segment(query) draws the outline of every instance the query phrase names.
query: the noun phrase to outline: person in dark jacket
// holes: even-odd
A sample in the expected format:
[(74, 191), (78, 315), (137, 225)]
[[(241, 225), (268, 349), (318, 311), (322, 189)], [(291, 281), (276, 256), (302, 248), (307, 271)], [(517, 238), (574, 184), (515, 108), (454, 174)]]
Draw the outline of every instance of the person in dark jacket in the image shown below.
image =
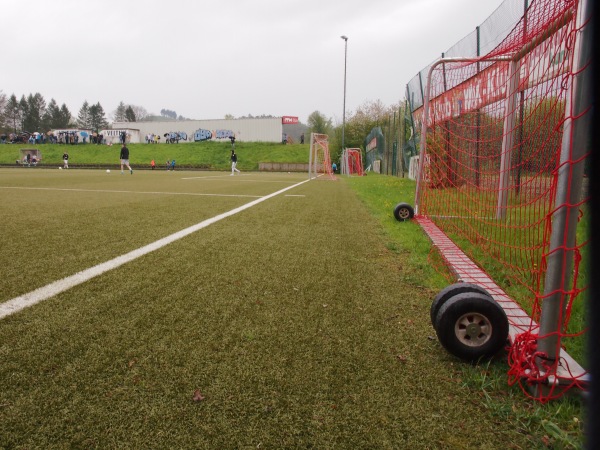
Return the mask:
[(239, 171), (236, 167), (237, 163), (237, 156), (234, 149), (231, 150), (231, 155), (232, 171), (231, 176), (234, 176), (235, 171), (236, 172), (240, 173), (240, 169)]
[(130, 172), (130, 174), (133, 174), (133, 171), (130, 165), (129, 160), (129, 149), (126, 147), (125, 143), (123, 143), (120, 154), (121, 166), (121, 172), (123, 175), (123, 165), (127, 166)]

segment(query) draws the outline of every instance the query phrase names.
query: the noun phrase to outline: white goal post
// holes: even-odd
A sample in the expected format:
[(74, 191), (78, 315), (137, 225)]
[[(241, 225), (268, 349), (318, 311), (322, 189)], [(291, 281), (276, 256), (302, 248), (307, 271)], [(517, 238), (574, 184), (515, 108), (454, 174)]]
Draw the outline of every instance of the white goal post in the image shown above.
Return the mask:
[(326, 175), (331, 179), (335, 179), (332, 169), (328, 143), (328, 135), (325, 134), (311, 133), (310, 143), (309, 166), (308, 175), (310, 180), (321, 176)]

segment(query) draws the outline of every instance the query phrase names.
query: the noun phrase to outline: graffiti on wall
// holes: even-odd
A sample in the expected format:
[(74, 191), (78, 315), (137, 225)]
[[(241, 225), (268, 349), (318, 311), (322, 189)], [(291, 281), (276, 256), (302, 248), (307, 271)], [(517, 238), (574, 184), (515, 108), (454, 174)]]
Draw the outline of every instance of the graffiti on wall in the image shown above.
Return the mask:
[(229, 130), (216, 130), (216, 139), (224, 139), (229, 138), (234, 136), (234, 135), (233, 131)]
[(202, 129), (198, 129), (194, 134), (194, 141), (203, 141), (212, 139), (212, 132), (209, 130)]
[(235, 137), (235, 133), (231, 130), (222, 130), (224, 129), (214, 130), (198, 129), (194, 134), (194, 141), (201, 141), (210, 140), (214, 138), (217, 139), (227, 139), (233, 137)]
[(178, 131), (174, 132), (169, 132), (164, 134), (165, 139), (165, 143), (179, 143), (179, 140), (187, 140), (187, 133), (181, 131)]

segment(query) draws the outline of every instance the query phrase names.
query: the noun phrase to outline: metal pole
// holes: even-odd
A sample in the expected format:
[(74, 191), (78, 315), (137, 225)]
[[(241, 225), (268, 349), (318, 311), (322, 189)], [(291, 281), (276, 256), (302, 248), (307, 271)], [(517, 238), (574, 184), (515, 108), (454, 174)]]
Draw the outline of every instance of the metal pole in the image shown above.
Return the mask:
[[(475, 154), (475, 185), (478, 189), (480, 186), (480, 162), (481, 122), (481, 110), (479, 107), (476, 112), (476, 131)], [(477, 57), (481, 57), (481, 48), (480, 27), (476, 26), (476, 33)], [(477, 76), (479, 76), (480, 72), (480, 64), (479, 60), (476, 64)]]
[(311, 133), (310, 138), (309, 162), (308, 171), (308, 176), (309, 180), (311, 179), (311, 175), (313, 159), (314, 134), (316, 133)]
[(342, 139), (342, 151), (345, 147), (345, 122), (346, 106), (345, 108), (346, 102), (346, 83), (347, 61), (347, 43), (348, 37), (343, 35), (341, 37), (345, 42), (345, 47), (344, 70), (344, 85), (343, 108), (343, 116)]
[(506, 115), (504, 119), (502, 148), (499, 172), (499, 181), (496, 217), (499, 221), (506, 219), (509, 192), (508, 192), (510, 180), (510, 167), (516, 133), (515, 126), (517, 111), (516, 105), (520, 81), (520, 65), (519, 61), (511, 61), (509, 68), (507, 94), (505, 100), (504, 99)]
[(576, 236), (585, 160), (584, 156), (589, 150), (590, 110), (592, 106), (590, 96), (592, 86), (591, 71), (587, 70), (592, 52), (589, 26), (584, 26), (590, 18), (590, 0), (581, 2), (575, 28), (578, 32), (574, 52), (573, 81), (567, 92), (563, 130), (563, 137), (555, 201), (555, 211), (552, 217), (552, 229), (544, 287), (544, 298), (541, 310), (538, 350), (546, 355), (546, 360), (557, 361), (560, 351), (561, 334), (565, 317), (565, 310), (572, 280), (572, 273)]
[[(519, 94), (519, 112), (518, 135), (518, 147), (515, 178), (515, 192), (518, 196), (520, 194), (522, 174), (522, 164), (524, 148), (523, 137), (524, 139), (524, 127), (525, 119), (524, 121), (525, 103), (525, 90), (521, 90)], [(528, 6), (528, 0), (524, 0), (523, 29), (523, 37), (527, 36), (528, 18), (527, 10)]]

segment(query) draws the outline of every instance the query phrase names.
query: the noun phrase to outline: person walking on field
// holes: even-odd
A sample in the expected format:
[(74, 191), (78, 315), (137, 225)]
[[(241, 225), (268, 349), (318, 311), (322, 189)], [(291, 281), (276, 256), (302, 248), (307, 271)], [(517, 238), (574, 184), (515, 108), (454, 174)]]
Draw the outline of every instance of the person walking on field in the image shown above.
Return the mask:
[(155, 161), (154, 158), (151, 162), (151, 170), (155, 170)]
[(129, 170), (131, 175), (132, 173), (133, 175), (133, 171), (129, 163), (129, 149), (127, 148), (125, 143), (123, 143), (122, 146), (120, 154), (121, 166), (121, 174), (123, 174), (123, 167), (125, 164)]
[(63, 155), (63, 165), (64, 169), (68, 169), (68, 162), (69, 156), (67, 152), (66, 151)]
[(236, 168), (237, 164), (237, 156), (235, 152), (236, 151), (232, 149), (231, 152), (232, 171), (231, 176), (234, 176), (235, 171), (236, 172), (241, 173), (239, 172), (241, 171)]

